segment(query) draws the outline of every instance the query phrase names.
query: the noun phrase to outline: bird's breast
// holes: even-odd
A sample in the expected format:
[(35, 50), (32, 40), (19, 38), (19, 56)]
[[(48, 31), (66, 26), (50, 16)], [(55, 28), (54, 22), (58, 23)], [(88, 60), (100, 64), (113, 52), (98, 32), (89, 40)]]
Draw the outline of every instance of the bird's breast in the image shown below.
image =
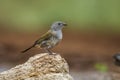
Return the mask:
[(55, 37), (52, 37), (50, 41), (50, 45), (53, 46), (57, 45), (57, 44), (62, 40)]
[(58, 31), (53, 31), (53, 35), (57, 38), (61, 40), (63, 36), (62, 33), (62, 31), (60, 30)]

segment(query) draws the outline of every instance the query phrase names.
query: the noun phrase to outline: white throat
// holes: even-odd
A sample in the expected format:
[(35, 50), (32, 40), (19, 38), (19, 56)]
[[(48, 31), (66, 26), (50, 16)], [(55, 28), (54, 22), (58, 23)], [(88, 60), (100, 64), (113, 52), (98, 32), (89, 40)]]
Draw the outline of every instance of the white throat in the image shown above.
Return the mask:
[(59, 31), (52, 31), (55, 36), (59, 39), (62, 39), (63, 35), (62, 34), (62, 30), (57, 30)]

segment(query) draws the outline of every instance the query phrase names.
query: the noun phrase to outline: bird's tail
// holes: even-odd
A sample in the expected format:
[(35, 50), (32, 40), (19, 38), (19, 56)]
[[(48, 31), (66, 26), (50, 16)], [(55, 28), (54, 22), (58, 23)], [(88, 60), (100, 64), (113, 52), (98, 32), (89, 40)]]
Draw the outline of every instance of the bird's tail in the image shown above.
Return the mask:
[(21, 52), (21, 53), (25, 53), (26, 52), (32, 48), (36, 46), (35, 45), (34, 43), (33, 45), (26, 49), (22, 51)]

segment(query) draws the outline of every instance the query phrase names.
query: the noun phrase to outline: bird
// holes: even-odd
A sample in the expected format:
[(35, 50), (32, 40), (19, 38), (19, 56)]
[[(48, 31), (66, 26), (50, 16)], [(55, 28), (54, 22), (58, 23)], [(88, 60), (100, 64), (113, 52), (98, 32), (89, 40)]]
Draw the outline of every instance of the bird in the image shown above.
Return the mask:
[(116, 53), (113, 57), (114, 59), (114, 63), (118, 66), (120, 66), (120, 52)]
[(50, 55), (54, 53), (50, 50), (57, 45), (58, 45), (58, 44), (62, 39), (63, 37), (62, 30), (64, 26), (68, 26), (67, 25), (65, 22), (59, 21), (57, 21), (53, 23), (48, 31), (44, 34), (37, 40), (35, 41), (33, 45), (22, 51), (20, 52), (24, 53), (31, 49), (31, 48), (35, 47), (43, 49), (49, 53)]

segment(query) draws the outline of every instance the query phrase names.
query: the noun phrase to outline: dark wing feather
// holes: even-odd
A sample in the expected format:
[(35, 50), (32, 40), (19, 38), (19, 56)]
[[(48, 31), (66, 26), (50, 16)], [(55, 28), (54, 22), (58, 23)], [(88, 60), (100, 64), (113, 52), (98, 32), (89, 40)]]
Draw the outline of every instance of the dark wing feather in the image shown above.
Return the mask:
[(33, 45), (26, 49), (22, 51), (21, 52), (21, 53), (25, 53), (26, 52), (35, 46), (35, 44), (33, 44)]

